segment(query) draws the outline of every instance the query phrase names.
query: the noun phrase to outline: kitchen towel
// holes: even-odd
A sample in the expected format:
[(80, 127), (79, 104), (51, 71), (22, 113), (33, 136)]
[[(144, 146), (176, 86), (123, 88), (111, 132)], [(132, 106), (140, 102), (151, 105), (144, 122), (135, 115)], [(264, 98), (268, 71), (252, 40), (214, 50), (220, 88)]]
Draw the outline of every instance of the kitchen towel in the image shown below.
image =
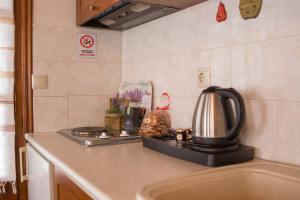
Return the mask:
[(14, 73), (15, 69), (14, 64), (15, 40), (15, 26), (14, 17), (13, 0), (0, 0), (0, 194), (5, 193), (7, 188), (8, 184), (11, 184), (13, 193), (16, 193), (16, 182), (15, 149), (15, 130), (14, 107)]
[[(15, 153), (15, 129), (14, 110), (14, 106), (13, 101), (9, 100), (11, 95), (2, 95), (7, 93), (3, 92), (0, 87), (0, 194), (6, 192), (5, 186), (9, 183), (11, 184), (13, 193), (16, 193), (16, 186), (15, 182), (16, 178)], [(0, 77), (0, 85), (3, 82)], [(6, 91), (9, 90), (10, 87), (6, 87)]]
[(16, 186), (15, 182), (16, 178), (15, 163), (15, 133), (13, 132), (1, 132), (0, 135), (0, 194), (6, 192), (5, 187), (7, 183), (11, 183), (12, 187), (13, 193), (16, 193)]

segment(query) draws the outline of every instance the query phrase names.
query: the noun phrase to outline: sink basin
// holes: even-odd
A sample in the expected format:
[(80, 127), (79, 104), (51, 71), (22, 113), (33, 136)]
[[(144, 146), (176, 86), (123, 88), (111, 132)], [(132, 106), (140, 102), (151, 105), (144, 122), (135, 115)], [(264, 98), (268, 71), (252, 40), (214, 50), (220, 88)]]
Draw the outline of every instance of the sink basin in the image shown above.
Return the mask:
[(266, 162), (256, 163), (237, 165), (204, 171), (187, 176), (164, 181), (146, 187), (137, 193), (137, 200), (288, 200), (300, 200), (300, 168), (276, 163)]

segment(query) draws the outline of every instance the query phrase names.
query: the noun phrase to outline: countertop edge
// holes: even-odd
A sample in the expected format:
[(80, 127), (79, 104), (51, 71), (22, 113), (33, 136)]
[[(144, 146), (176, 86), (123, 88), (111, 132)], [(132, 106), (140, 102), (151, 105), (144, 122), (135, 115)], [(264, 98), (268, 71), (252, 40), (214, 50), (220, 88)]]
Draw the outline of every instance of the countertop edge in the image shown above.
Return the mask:
[(94, 199), (109, 200), (113, 200), (110, 198), (104, 193), (85, 179), (85, 178), (79, 175), (73, 170), (58, 159), (35, 141), (31, 136), (32, 134), (27, 133), (25, 136), (26, 141), (30, 144), (40, 153), (49, 161), (54, 165), (58, 167), (77, 185), (92, 198)]

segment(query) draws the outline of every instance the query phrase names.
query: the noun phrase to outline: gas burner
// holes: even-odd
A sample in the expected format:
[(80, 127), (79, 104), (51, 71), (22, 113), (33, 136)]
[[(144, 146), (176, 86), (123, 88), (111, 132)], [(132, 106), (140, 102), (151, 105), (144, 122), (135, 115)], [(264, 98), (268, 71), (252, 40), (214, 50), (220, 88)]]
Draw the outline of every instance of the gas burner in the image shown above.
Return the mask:
[(135, 135), (129, 134), (125, 137), (121, 137), (120, 132), (115, 130), (107, 129), (100, 127), (78, 127), (80, 128), (68, 129), (62, 129), (57, 132), (76, 142), (86, 147), (88, 147), (98, 145), (103, 145), (120, 144), (136, 142), (140, 142), (142, 141), (142, 137), (138, 135)]
[(72, 134), (73, 135), (79, 137), (98, 137), (101, 133), (105, 131), (105, 128), (101, 127), (77, 127), (79, 128), (75, 128), (71, 130)]

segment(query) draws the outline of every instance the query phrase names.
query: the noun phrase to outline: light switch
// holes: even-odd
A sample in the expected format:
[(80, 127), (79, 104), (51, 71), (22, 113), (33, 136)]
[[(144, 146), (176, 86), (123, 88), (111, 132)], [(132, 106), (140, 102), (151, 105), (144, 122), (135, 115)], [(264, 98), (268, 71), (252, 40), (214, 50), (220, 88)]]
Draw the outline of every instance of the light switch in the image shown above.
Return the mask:
[(200, 88), (208, 87), (210, 84), (210, 68), (199, 68), (197, 71), (196, 75), (197, 81), (197, 87)]
[(48, 89), (48, 75), (33, 75), (33, 82), (32, 86), (33, 84), (33, 89)]

